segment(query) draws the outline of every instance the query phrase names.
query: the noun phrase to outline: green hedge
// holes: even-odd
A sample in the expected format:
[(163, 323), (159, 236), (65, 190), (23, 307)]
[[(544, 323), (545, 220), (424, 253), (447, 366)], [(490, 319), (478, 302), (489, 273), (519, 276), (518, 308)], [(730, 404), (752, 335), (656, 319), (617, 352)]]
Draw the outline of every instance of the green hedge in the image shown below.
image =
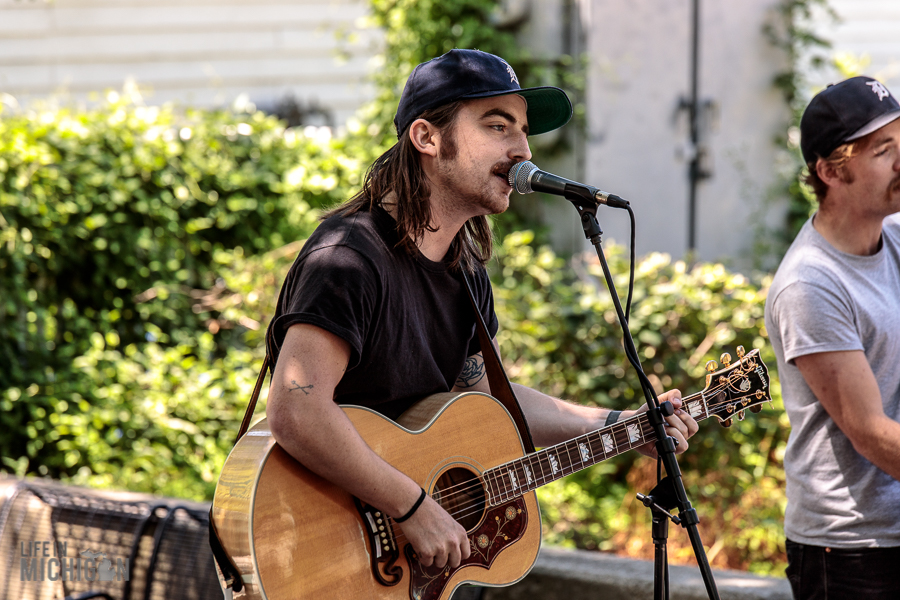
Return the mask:
[[(258, 254), (305, 236), (316, 225), (312, 206), (336, 203), (356, 184), (368, 150), (345, 146), (353, 141), (320, 142), (284, 129), (280, 122), (261, 113), (243, 114), (221, 111), (175, 111), (169, 107), (146, 107), (113, 94), (107, 103), (91, 111), (54, 109), (0, 116), (0, 361), (0, 431), (0, 455), (11, 468), (62, 477), (79, 461), (47, 445), (47, 416), (103, 405), (97, 380), (86, 375), (85, 358), (104, 348), (141, 350), (149, 343), (188, 348), (190, 353), (209, 361), (224, 357), (230, 347), (243, 345), (242, 328), (226, 314), (229, 300), (221, 283), (223, 266), (238, 258)], [(199, 343), (198, 332), (216, 331), (212, 345)]]

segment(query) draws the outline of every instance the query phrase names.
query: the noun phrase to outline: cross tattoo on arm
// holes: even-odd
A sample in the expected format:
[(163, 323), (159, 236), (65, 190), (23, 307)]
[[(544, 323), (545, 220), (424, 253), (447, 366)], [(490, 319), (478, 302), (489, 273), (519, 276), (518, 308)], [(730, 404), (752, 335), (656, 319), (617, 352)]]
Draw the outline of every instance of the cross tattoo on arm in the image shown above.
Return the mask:
[(305, 386), (299, 385), (296, 381), (292, 379), (290, 383), (294, 386), (288, 389), (291, 391), (296, 390), (303, 391), (305, 395), (309, 395), (309, 390), (313, 389), (314, 386), (312, 384)]

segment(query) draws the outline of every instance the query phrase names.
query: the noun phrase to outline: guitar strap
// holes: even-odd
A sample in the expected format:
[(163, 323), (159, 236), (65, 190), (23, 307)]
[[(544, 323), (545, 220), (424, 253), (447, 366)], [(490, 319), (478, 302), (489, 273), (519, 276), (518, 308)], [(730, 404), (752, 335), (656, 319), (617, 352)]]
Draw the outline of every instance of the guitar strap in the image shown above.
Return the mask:
[(475, 298), (468, 273), (462, 268), (463, 278), (476, 320), (476, 326), (485, 366), (492, 395), (500, 401), (511, 415), (519, 431), (526, 453), (533, 453), (535, 449), (529, 428), (513, 389), (500, 360), (498, 353), (489, 335), (481, 312)]
[(248, 429), (257, 404), (258, 397), (261, 391), (265, 378), (267, 372), (272, 362), (268, 351), (269, 345), (269, 330), (267, 330), (266, 337), (266, 342), (267, 352), (256, 383), (239, 430), (235, 444), (241, 439)]

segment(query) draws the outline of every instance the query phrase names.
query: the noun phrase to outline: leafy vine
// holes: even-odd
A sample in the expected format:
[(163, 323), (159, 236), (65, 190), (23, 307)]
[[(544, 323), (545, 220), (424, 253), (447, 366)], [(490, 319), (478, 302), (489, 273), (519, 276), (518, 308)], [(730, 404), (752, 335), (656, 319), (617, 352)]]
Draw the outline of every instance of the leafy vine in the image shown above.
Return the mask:
[(783, 133), (779, 134), (774, 141), (776, 148), (784, 150), (778, 158), (781, 175), (774, 191), (779, 196), (789, 198), (785, 228), (779, 241), (783, 248), (791, 241), (814, 209), (815, 198), (810, 188), (800, 181), (806, 168), (799, 151), (799, 122), (809, 98), (810, 74), (827, 66), (830, 61), (828, 53), (832, 43), (816, 33), (815, 12), (820, 9), (831, 19), (838, 20), (838, 15), (828, 4), (828, 0), (783, 0), (775, 9), (774, 17), (763, 26), (763, 33), (773, 46), (783, 51), (787, 59), (787, 68), (777, 74), (773, 81), (790, 111), (790, 119)]

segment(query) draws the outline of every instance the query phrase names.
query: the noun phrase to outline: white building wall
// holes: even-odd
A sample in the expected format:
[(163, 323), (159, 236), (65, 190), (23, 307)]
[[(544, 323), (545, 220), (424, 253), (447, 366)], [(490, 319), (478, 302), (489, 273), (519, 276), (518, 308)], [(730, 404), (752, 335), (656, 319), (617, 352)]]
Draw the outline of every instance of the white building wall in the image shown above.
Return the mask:
[[(341, 123), (374, 94), (365, 81), (380, 34), (377, 30), (361, 30), (358, 24), (368, 10), (366, 0), (121, 0), (0, 0), (0, 93), (10, 94), (21, 103), (57, 93), (76, 100), (86, 99), (90, 92), (121, 88), (127, 79), (134, 79), (150, 103), (173, 101), (203, 107), (226, 105), (243, 93), (262, 107), (291, 96), (303, 106), (313, 103), (331, 112), (336, 123)], [(355, 35), (353, 39), (338, 41), (337, 32)]]
[[(586, 151), (585, 181), (630, 200), (637, 218), (637, 252), (665, 251), (679, 258), (686, 254), (688, 235), (688, 165), (684, 157), (688, 136), (687, 113), (678, 111), (679, 101), (690, 93), (690, 0), (587, 0), (585, 21), (590, 59), (588, 78), (588, 135)], [(754, 240), (754, 212), (770, 225), (778, 224), (783, 212), (764, 203), (774, 181), (774, 138), (787, 122), (787, 109), (772, 82), (775, 73), (784, 68), (784, 57), (768, 43), (761, 30), (778, 0), (701, 0), (699, 96), (716, 102), (718, 116), (708, 138), (712, 177), (699, 183), (697, 195), (697, 257), (705, 261), (731, 258), (734, 265), (747, 265)], [(607, 237), (627, 244), (629, 228), (626, 212), (605, 210), (600, 220)]]
[[(900, 2), (896, 0), (829, 0), (829, 5), (838, 15), (837, 21), (819, 11), (817, 15), (817, 31), (832, 43), (831, 55), (849, 55), (853, 61), (859, 60), (863, 63), (862, 72), (882, 81), (893, 93), (900, 94)], [(814, 73), (812, 79), (816, 89), (842, 78), (833, 67)]]

